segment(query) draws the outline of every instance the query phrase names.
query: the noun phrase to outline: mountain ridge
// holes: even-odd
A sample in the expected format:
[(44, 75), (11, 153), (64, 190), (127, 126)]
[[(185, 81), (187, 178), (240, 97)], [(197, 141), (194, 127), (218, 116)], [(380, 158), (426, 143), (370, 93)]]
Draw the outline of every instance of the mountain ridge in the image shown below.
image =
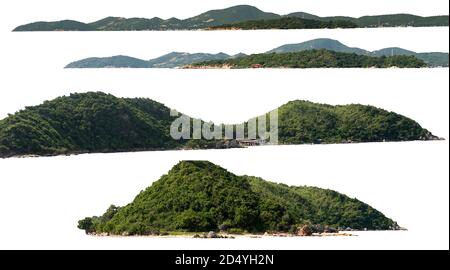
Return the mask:
[[(432, 52), (418, 53), (400, 48), (385, 48), (373, 51), (369, 51), (355, 47), (349, 47), (337, 40), (325, 38), (318, 38), (300, 43), (286, 44), (265, 52), (266, 53), (276, 53), (297, 52), (305, 50), (320, 49), (325, 49), (338, 52), (349, 53), (354, 53), (362, 55), (378, 57), (382, 56), (401, 55), (414, 56), (423, 61), (431, 67), (440, 67), (438, 66), (448, 67), (448, 53), (440, 52)], [(224, 60), (234, 58), (248, 56), (245, 54), (230, 55), (223, 53), (214, 54), (206, 53), (196, 53), (192, 54), (184, 52), (173, 52), (157, 58), (148, 60), (148, 64), (142, 64), (148, 68), (170, 68), (181, 67), (184, 65), (190, 65), (196, 62), (202, 62), (210, 60)], [(65, 68), (90, 68), (113, 67), (128, 67), (136, 64), (136, 60), (147, 61), (136, 58), (132, 58), (129, 64), (114, 65), (114, 59), (108, 58), (95, 58), (99, 63), (92, 62), (92, 57), (75, 61), (68, 64)], [(163, 59), (170, 56), (176, 58), (171, 63)], [(109, 60), (109, 64), (104, 62)]]
[(296, 12), (285, 15), (281, 15), (262, 11), (254, 6), (246, 5), (239, 5), (221, 9), (211, 10), (189, 18), (181, 20), (177, 18), (172, 18), (165, 20), (158, 17), (150, 18), (135, 18), (107, 17), (91, 23), (85, 23), (73, 20), (54, 21), (50, 22), (40, 21), (18, 26), (12, 31), (131, 31), (154, 30), (189, 30), (206, 29), (210, 27), (243, 22), (248, 21), (260, 20), (281, 19), (286, 17), (307, 19), (327, 22), (331, 21), (344, 19), (356, 24), (360, 27), (384, 27), (407, 26), (448, 26), (448, 15), (424, 17), (408, 14), (397, 14), (387, 15), (365, 16), (357, 18), (347, 17), (322, 17), (302, 12)]
[[(171, 135), (171, 126), (177, 118), (171, 115), (171, 109), (162, 104), (147, 98), (120, 98), (100, 92), (88, 92), (59, 97), (36, 106), (30, 106), (5, 118), (0, 121), (0, 157), (4, 158), (29, 155), (48, 156), (89, 153), (99, 153), (191, 149), (216, 149), (240, 147), (239, 142), (231, 139), (222, 138), (209, 140), (203, 139), (174, 139)], [(292, 145), (297, 144), (307, 144), (397, 141), (434, 140), (439, 139), (412, 119), (401, 115), (371, 106), (354, 104), (333, 106), (305, 101), (295, 100), (278, 107), (278, 144)], [(257, 119), (255, 118), (242, 123), (227, 126), (235, 127), (243, 125), (248, 133), (248, 123)], [(270, 119), (270, 113), (256, 118)], [(259, 140), (253, 140), (255, 145), (260, 145)], [(226, 127), (223, 125), (213, 125), (217, 127)]]

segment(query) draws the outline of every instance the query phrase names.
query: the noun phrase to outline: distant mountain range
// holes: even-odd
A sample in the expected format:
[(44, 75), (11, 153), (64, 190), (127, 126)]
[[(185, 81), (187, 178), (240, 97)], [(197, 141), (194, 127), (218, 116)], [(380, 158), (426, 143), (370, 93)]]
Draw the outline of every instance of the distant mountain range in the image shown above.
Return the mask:
[[(174, 139), (170, 134), (172, 123), (178, 118), (170, 114), (171, 110), (162, 104), (146, 98), (119, 98), (100, 92), (90, 92), (60, 97), (37, 106), (29, 106), (18, 112), (0, 120), (0, 158), (5, 157), (31, 155), (58, 155), (82, 153), (122, 152), (159, 150), (224, 148), (239, 147), (237, 140), (207, 139)], [(291, 144), (369, 142), (427, 140), (439, 139), (413, 120), (401, 115), (371, 106), (355, 104), (334, 106), (297, 100), (278, 107), (278, 144)], [(248, 123), (257, 119), (253, 118), (245, 122), (230, 126), (235, 130), (238, 125), (246, 127), (248, 134)], [(269, 113), (260, 117), (270, 118)]]
[[(148, 61), (121, 55), (101, 58), (95, 57), (84, 59), (70, 63), (64, 68), (176, 68), (212, 60), (221, 60), (234, 59), (248, 56), (245, 54), (230, 55), (223, 53), (214, 54), (202, 53), (197, 53), (193, 54), (180, 52), (173, 52)], [(360, 55), (377, 57), (386, 56), (394, 56), (398, 55), (413, 56), (423, 61), (430, 67), (449, 67), (449, 54), (441, 52), (418, 53), (400, 48), (395, 47), (378, 50), (373, 52), (358, 48), (349, 47), (336, 40), (323, 38), (321, 39), (316, 39), (296, 44), (287, 44), (271, 50), (265, 53), (282, 53), (299, 52), (307, 50), (318, 50), (322, 49), (344, 53), (354, 53)]]
[[(357, 18), (337, 16), (333, 17), (321, 17), (303, 12), (297, 12), (284, 15), (264, 12), (255, 7), (247, 5), (240, 5), (228, 8), (216, 10), (212, 10), (190, 18), (182, 20), (176, 18), (172, 18), (165, 20), (157, 17), (149, 19), (145, 18), (133, 18), (109, 17), (90, 23), (84, 23), (72, 20), (65, 20), (49, 22), (40, 21), (23, 25), (17, 27), (12, 31), (129, 31), (152, 30), (187, 30), (208, 29), (213, 27), (224, 26), (245, 22), (252, 21), (274, 20), (286, 18), (297, 18), (305, 20), (324, 22), (338, 21), (351, 23), (356, 27), (387, 27), (410, 26), (418, 27), (429, 26), (449, 26), (449, 20), (448, 15), (441, 16), (423, 17), (407, 14), (401, 14), (370, 16), (366, 16)], [(318, 28), (326, 27), (326, 25), (317, 25)]]
[(157, 58), (149, 60), (148, 61), (122, 55), (102, 58), (94, 57), (83, 59), (69, 64), (64, 68), (173, 68), (180, 67), (194, 63), (199, 62), (213, 60), (221, 60), (244, 56), (244, 54), (240, 54), (233, 56), (223, 53), (214, 54), (202, 53), (193, 53), (193, 54), (181, 52), (173, 52)]

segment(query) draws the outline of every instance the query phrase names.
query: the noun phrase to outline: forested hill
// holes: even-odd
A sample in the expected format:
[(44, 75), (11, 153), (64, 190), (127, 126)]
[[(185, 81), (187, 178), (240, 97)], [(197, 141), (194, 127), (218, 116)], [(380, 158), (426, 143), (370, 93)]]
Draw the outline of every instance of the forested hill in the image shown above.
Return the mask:
[(171, 117), (169, 108), (157, 102), (147, 99), (133, 99), (117, 98), (109, 94), (91, 92), (60, 97), (37, 106), (28, 107), (0, 121), (0, 155), (24, 155), (28, 154), (47, 155), (54, 155), (71, 153), (132, 151), (142, 149), (172, 149), (179, 146), (181, 142), (170, 139), (169, 126), (175, 118)]
[[(146, 98), (119, 98), (100, 92), (89, 92), (60, 97), (37, 106), (28, 107), (0, 121), (0, 157), (31, 155), (53, 155), (87, 153), (177, 149), (222, 148), (221, 140), (175, 140), (170, 135), (170, 127), (176, 117), (170, 116), (170, 109), (162, 104)], [(349, 105), (333, 106), (303, 101), (292, 101), (278, 108), (279, 128), (279, 142), (283, 144), (332, 143), (433, 140), (437, 138), (413, 120), (395, 113), (364, 105)]]
[(294, 233), (301, 225), (312, 225), (329, 226), (339, 229), (351, 228), (358, 230), (392, 230), (399, 229), (398, 224), (370, 206), (360, 201), (331, 190), (302, 186), (297, 187), (271, 183), (256, 177), (238, 176), (212, 163), (205, 161), (182, 161), (149, 187), (139, 193), (131, 203), (122, 207), (111, 206), (103, 215), (85, 218), (79, 221), (78, 227), (92, 234), (107, 233), (111, 235), (154, 235), (171, 232), (195, 232), (216, 231), (260, 233), (267, 231), (290, 232)]
[(392, 67), (405, 68), (415, 68), (426, 67), (427, 65), (424, 61), (419, 59), (414, 56), (399, 55), (389, 56), (379, 56), (381, 57), (361, 55), (353, 53), (344, 53), (322, 49), (316, 50), (315, 49), (296, 52), (282, 53), (271, 53), (255, 54), (231, 59), (217, 60), (213, 60), (194, 63), (185, 67), (186, 68), (277, 68), (388, 68)]
[[(421, 26), (448, 26), (449, 22), (448, 15), (442, 16), (423, 17), (407, 14), (380, 15), (374, 16), (366, 16), (358, 18), (346, 17), (321, 17), (302, 12), (296, 12), (286, 15), (281, 15), (262, 11), (255, 7), (247, 5), (239, 5), (223, 9), (211, 10), (190, 18), (184, 19), (173, 18), (167, 19), (162, 19), (158, 17), (150, 18), (135, 18), (109, 17), (90, 23), (85, 23), (73, 20), (65, 20), (48, 22), (44, 21), (34, 22), (16, 27), (13, 31), (114, 31), (173, 30), (186, 30), (209, 29), (214, 26), (220, 28), (238, 23), (249, 22), (249, 24), (256, 24), (260, 27), (268, 23), (266, 22), (272, 20), (270, 28), (279, 27), (282, 29), (301, 28), (301, 20), (305, 25), (313, 22), (309, 27), (313, 26), (317, 28), (330, 27), (341, 27), (345, 28), (352, 27), (387, 27), (410, 26), (420, 27)], [(287, 22), (296, 19), (300, 19), (295, 24)]]
[(415, 121), (394, 112), (391, 112), (371, 106), (358, 104), (342, 105), (333, 106), (305, 101), (296, 100), (288, 103), (278, 108), (279, 128), (279, 139), (282, 144), (325, 143), (363, 142), (401, 141), (424, 140), (434, 140), (438, 138), (422, 127)]

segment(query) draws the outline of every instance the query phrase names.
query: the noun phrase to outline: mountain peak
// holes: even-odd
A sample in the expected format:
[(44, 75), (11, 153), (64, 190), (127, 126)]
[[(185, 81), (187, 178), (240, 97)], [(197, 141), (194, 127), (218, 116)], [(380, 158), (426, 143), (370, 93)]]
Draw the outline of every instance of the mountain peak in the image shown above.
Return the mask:
[(206, 27), (215, 26), (240, 22), (245, 21), (260, 20), (280, 18), (281, 16), (277, 14), (264, 12), (257, 8), (253, 6), (247, 5), (237, 5), (229, 8), (212, 10), (206, 12), (194, 17), (187, 19), (187, 21), (193, 23), (198, 27)]
[(180, 178), (186, 179), (190, 178), (195, 175), (202, 174), (203, 176), (208, 175), (215, 175), (219, 174), (228, 176), (226, 179), (230, 180), (237, 176), (231, 173), (225, 169), (209, 161), (203, 160), (183, 160), (179, 162), (169, 171), (169, 175), (173, 174), (179, 177), (182, 175), (184, 176)]
[(212, 166), (216, 167), (220, 167), (209, 161), (199, 160), (182, 160), (174, 166), (174, 168), (181, 167), (191, 167), (204, 168)]
[(247, 10), (262, 11), (256, 7), (251, 5), (247, 5), (243, 4), (244, 5), (236, 5), (228, 8), (222, 9), (225, 10)]
[(326, 38), (319, 38), (295, 44), (287, 44), (274, 49), (269, 51), (271, 53), (275, 52), (276, 53), (297, 52), (307, 50), (319, 49), (323, 49), (333, 51), (347, 53), (355, 53), (365, 55), (369, 54), (369, 52), (365, 50), (359, 48), (355, 48), (349, 47), (337, 40)]

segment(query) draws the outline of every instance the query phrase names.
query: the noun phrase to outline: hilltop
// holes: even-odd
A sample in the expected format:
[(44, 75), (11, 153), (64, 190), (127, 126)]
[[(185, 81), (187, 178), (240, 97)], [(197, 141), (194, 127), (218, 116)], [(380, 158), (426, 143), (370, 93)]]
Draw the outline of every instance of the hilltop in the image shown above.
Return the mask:
[(33, 154), (40, 155), (54, 155), (70, 153), (99, 152), (111, 152), (130, 151), (142, 149), (157, 149), (176, 148), (181, 143), (171, 139), (169, 131), (170, 124), (175, 118), (170, 116), (170, 110), (160, 103), (147, 99), (133, 99), (117, 98), (109, 94), (89, 92), (91, 93), (73, 94), (55, 99), (33, 107), (28, 107), (0, 121), (0, 156)]

